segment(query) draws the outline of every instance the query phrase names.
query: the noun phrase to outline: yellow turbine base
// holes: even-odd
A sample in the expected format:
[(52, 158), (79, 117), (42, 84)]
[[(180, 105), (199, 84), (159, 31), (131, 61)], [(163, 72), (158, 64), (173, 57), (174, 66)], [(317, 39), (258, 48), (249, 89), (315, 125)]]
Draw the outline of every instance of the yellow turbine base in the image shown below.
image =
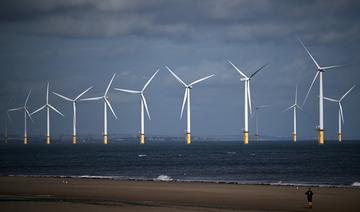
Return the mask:
[(297, 140), (297, 134), (295, 133), (293, 133), (293, 142), (295, 143)]
[(25, 145), (28, 144), (28, 138), (26, 137), (24, 137), (24, 143)]
[(144, 144), (145, 143), (144, 140), (145, 142), (144, 138), (144, 134), (140, 134), (140, 144)]
[(106, 135), (104, 135), (104, 144), (107, 145), (108, 143), (108, 136)]
[(338, 133), (338, 141), (341, 142), (342, 142), (342, 133)]
[(47, 136), (46, 139), (46, 144), (50, 144), (51, 142), (50, 136)]
[(323, 129), (319, 129), (319, 133), (318, 142), (320, 145), (324, 144), (324, 130)]
[(248, 131), (244, 131), (243, 138), (243, 142), (246, 146), (248, 144), (249, 140)]
[(187, 145), (191, 144), (191, 133), (186, 133), (186, 144), (189, 144)]
[(76, 136), (74, 135), (73, 134), (72, 140), (72, 144), (76, 144), (77, 142)]

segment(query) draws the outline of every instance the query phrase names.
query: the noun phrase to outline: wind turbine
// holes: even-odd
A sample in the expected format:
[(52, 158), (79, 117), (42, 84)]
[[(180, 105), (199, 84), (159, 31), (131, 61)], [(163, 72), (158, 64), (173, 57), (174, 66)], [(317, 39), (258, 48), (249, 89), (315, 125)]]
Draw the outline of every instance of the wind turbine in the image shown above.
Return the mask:
[(54, 111), (60, 115), (64, 117), (64, 115), (54, 107), (53, 106), (49, 104), (49, 83), (47, 83), (46, 98), (46, 104), (41, 107), (33, 112), (32, 111), (31, 115), (35, 114), (40, 111), (46, 108), (47, 116), (47, 130), (46, 139), (46, 143), (49, 144), (51, 143), (50, 134), (50, 109)]
[(272, 106), (270, 105), (262, 105), (258, 106), (255, 106), (254, 117), (255, 115), (255, 125), (256, 131), (255, 138), (256, 136), (256, 141), (259, 141), (259, 135), (260, 137), (259, 131), (258, 116), (259, 110), (265, 108)]
[(11, 122), (11, 118), (7, 110), (5, 112), (6, 114), (4, 116), (4, 142), (7, 143), (8, 139), (8, 118)]
[(9, 109), (8, 112), (23, 110), (24, 112), (24, 140), (23, 138), (24, 144), (26, 144), (28, 143), (27, 126), (27, 117), (28, 117), (33, 121), (29, 111), (28, 110), (27, 105), (31, 92), (31, 88), (30, 91), (29, 91), (24, 104), (22, 107), (15, 108), (13, 109)]
[(107, 95), (114, 78), (115, 78), (116, 74), (114, 74), (109, 83), (107, 87), (103, 96), (90, 98), (81, 99), (80, 101), (90, 101), (103, 100), (104, 102), (104, 127), (103, 136), (104, 144), (108, 144), (108, 139), (107, 122), (107, 107), (109, 107), (114, 117), (117, 119), (117, 117), (108, 99), (109, 99)]
[(311, 54), (300, 39), (298, 39), (301, 44), (316, 66), (317, 67), (317, 71), (313, 80), (305, 97), (304, 102), (302, 105), (302, 107), (305, 105), (307, 98), (316, 79), (319, 74), (319, 130), (318, 143), (320, 144), (324, 144), (324, 139), (325, 141), (324, 134), (324, 129), (323, 102), (323, 73), (327, 70), (344, 66), (344, 65), (323, 66), (319, 65)]
[(191, 143), (191, 119), (190, 100), (190, 91), (193, 87), (192, 86), (196, 84), (209, 78), (214, 76), (214, 74), (207, 76), (198, 80), (196, 80), (192, 82), (189, 84), (184, 83), (183, 80), (182, 80), (167, 66), (165, 66), (168, 71), (185, 87), (185, 92), (182, 107), (180, 117), (181, 120), (183, 113), (185, 104), (187, 101), (187, 122), (186, 139), (186, 143), (189, 144)]
[(355, 85), (352, 87), (338, 100), (326, 97), (324, 97), (324, 99), (329, 101), (338, 103), (339, 108), (338, 117), (338, 141), (341, 142), (342, 142), (342, 123), (344, 123), (344, 118), (343, 111), (342, 107), (341, 102), (347, 94), (348, 95), (355, 87)]
[(238, 71), (242, 78), (240, 78), (240, 81), (244, 81), (245, 85), (244, 86), (244, 94), (245, 92), (244, 99), (244, 123), (244, 132), (243, 140), (244, 144), (248, 144), (248, 138), (249, 140), (248, 131), (248, 106), (250, 109), (250, 114), (252, 113), (251, 100), (250, 82), (253, 77), (261, 70), (266, 66), (269, 64), (265, 64), (258, 69), (252, 74), (249, 77), (246, 75), (241, 71), (229, 60), (227, 61)]
[(140, 144), (144, 144), (144, 105), (149, 119), (150, 120), (151, 120), (147, 104), (146, 99), (143, 93), (149, 84), (158, 72), (160, 70), (157, 70), (148, 81), (147, 81), (142, 90), (138, 91), (136, 90), (132, 90), (115, 88), (115, 90), (117, 90), (122, 91), (127, 93), (136, 94), (140, 95), (141, 109), (141, 121), (140, 138)]
[(298, 88), (296, 85), (295, 97), (294, 104), (289, 107), (288, 108), (284, 110), (284, 112), (288, 110), (293, 109), (293, 135), (292, 133), (293, 137), (293, 142), (296, 142), (297, 140), (297, 109), (303, 110), (302, 109), (298, 104), (297, 101), (298, 97), (297, 99), (298, 93)]
[(92, 86), (85, 90), (73, 99), (71, 99), (55, 92), (51, 92), (54, 94), (67, 101), (72, 102), (73, 108), (73, 128), (72, 143), (75, 144), (76, 144), (77, 141), (76, 136), (76, 120), (77, 116), (76, 111), (76, 104), (81, 96), (82, 96), (92, 88)]

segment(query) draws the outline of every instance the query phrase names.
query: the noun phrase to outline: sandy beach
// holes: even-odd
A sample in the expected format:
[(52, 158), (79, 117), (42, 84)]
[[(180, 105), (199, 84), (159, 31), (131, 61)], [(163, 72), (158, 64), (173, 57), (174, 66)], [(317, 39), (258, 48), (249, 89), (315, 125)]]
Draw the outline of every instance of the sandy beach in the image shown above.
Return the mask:
[[(141, 181), (123, 181), (91, 179), (50, 178), (28, 177), (0, 177), (0, 211), (65, 211), (69, 212), (74, 211), (182, 211), (307, 211), (311, 209), (305, 208), (306, 200), (304, 193), (307, 187), (275, 186), (196, 183), (161, 182)], [(316, 188), (314, 190), (314, 207), (311, 211), (360, 211), (360, 188)]]

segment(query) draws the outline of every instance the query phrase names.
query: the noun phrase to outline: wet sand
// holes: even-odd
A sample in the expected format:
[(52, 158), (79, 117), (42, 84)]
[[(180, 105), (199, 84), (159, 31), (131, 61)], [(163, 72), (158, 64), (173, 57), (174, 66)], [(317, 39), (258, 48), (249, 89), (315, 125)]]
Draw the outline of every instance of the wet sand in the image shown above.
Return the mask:
[[(249, 185), (199, 183), (160, 182), (142, 181), (123, 181), (91, 179), (50, 178), (30, 177), (0, 177), (0, 211), (49, 211), (53, 212), (62, 211), (70, 212), (75, 211), (85, 211), (89, 212), (96, 211), (134, 211), (138, 212), (147, 211), (169, 212), (188, 211), (310, 211), (306, 207), (305, 187)], [(322, 188), (314, 187), (314, 207), (311, 211), (360, 211), (360, 188)]]

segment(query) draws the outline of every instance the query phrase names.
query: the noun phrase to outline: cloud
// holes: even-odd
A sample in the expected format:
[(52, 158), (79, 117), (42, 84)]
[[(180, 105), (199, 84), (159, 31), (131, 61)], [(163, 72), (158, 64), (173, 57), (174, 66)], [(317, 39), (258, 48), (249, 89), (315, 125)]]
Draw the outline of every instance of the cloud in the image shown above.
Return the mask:
[(0, 22), (19, 33), (75, 38), (91, 38), (133, 36), (156, 39), (163, 38), (174, 40), (198, 41), (204, 39), (210, 39), (214, 41), (237, 42), (282, 41), (287, 38), (299, 35), (305, 39), (320, 42), (338, 42), (343, 40), (352, 41), (358, 41), (359, 28), (355, 21), (360, 18), (358, 14), (359, 4), (355, 1), (286, 1), (270, 1), (266, 0), (256, 1), (236, 0), (214, 1), (196, 1), (186, 2), (155, 0), (145, 1), (106, 0), (102, 1), (90, 0), (67, 0), (61, 1), (51, 0), (47, 1), (35, 0), (27, 1), (1, 1), (0, 6)]

